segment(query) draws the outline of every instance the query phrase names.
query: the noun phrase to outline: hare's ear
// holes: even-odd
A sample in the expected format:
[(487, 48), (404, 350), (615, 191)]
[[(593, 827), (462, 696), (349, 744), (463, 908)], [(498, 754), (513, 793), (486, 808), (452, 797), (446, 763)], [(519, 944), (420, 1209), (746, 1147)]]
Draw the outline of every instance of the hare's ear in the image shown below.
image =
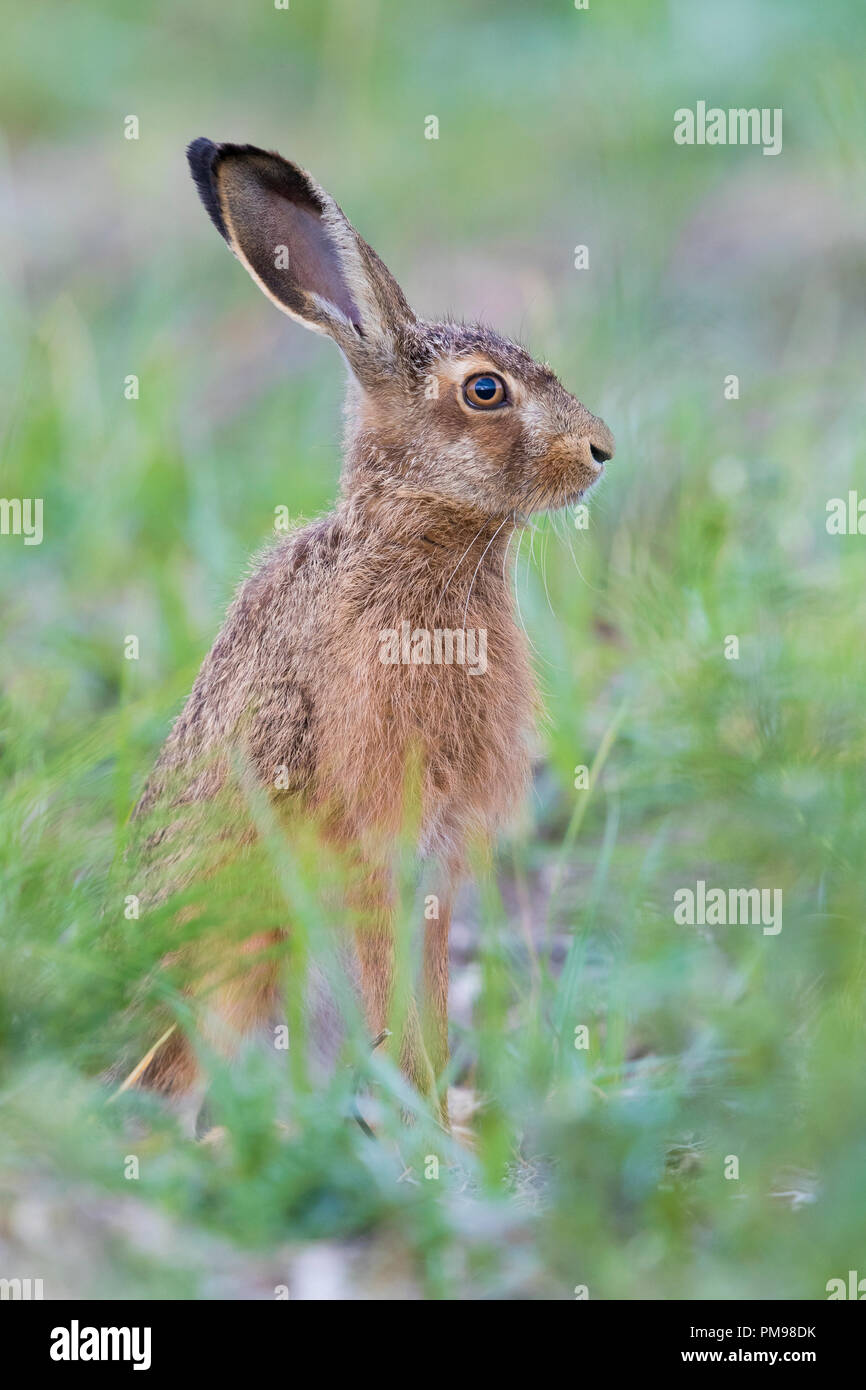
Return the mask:
[(202, 202), (219, 231), (255, 280), (278, 307), (316, 331), (329, 334), (337, 341), (356, 371), (374, 370), (374, 359), (393, 355), (401, 326), (415, 319), (400, 289), (378, 256), (358, 235), (334, 200), (301, 167), (255, 147), (213, 143), (201, 137), (188, 146), (188, 159)]

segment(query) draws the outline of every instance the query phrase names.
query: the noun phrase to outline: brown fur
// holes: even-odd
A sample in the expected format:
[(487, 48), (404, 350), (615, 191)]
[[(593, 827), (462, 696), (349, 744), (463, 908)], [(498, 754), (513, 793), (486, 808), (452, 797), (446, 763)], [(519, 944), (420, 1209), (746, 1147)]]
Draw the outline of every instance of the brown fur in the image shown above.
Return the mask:
[[(596, 478), (614, 446), (608, 429), (521, 348), (482, 326), (418, 322), (389, 273), (330, 198), (303, 170), (261, 150), (196, 141), (189, 157), (205, 205), (232, 249), (279, 307), (339, 343), (350, 369), (342, 492), (335, 511), (276, 544), (243, 583), (154, 769), (137, 814), (165, 803), (206, 801), (224, 787), (231, 749), (238, 746), (278, 806), (317, 820), (323, 836), (343, 849), (358, 870), (346, 910), (354, 917), (361, 986), (371, 1037), (388, 1027), (394, 988), (392, 848), (405, 825), (407, 768), (417, 764), (420, 782), (419, 852), (439, 866), (440, 916), (425, 927), (420, 1008), (412, 1002), (403, 1037), (394, 1042), (408, 1077), (426, 1091), (447, 1061), (448, 943), (451, 902), (470, 841), (490, 838), (524, 793), (536, 699), (524, 641), (514, 620), (509, 563), (511, 533), (534, 511), (574, 501)], [(414, 629), (487, 630), (487, 672), (473, 675), (461, 664), (383, 664), (380, 633), (406, 622)], [(270, 935), (242, 948), (254, 958), (212, 994), (212, 1008), (233, 1038), (255, 1026), (273, 1005), (276, 969)], [(169, 1091), (188, 1087), (195, 1073), (189, 1048), (176, 1034), (148, 1071), (147, 1082)], [(466, 405), (461, 385), (473, 373), (499, 374), (508, 389), (508, 405), (488, 412)], [(289, 790), (273, 791), (275, 772), (281, 764), (289, 770)], [(287, 245), (289, 267), (275, 269), (273, 250)]]

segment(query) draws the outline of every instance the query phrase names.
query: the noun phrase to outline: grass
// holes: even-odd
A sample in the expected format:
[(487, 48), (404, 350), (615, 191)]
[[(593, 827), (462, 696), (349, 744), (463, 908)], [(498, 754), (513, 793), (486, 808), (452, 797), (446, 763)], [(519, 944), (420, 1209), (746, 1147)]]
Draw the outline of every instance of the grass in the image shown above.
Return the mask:
[[(2, 286), (3, 496), (44, 497), (45, 543), (0, 536), (3, 650), (0, 841), (0, 1251), (4, 1275), (45, 1277), (47, 1296), (271, 1297), (277, 1285), (304, 1294), (498, 1298), (680, 1298), (815, 1298), (862, 1258), (866, 1130), (862, 876), (864, 833), (864, 537), (827, 534), (826, 502), (864, 485), (862, 87), (856, 55), (864, 21), (857, 5), (595, 6), (323, 5), (289, 10), (87, 4), (33, 6), (11, 20), (0, 100), (12, 215)], [(304, 1048), (303, 969), (333, 957), (341, 929), (316, 892), (324, 867), (306, 839), (263, 835), (260, 874), (214, 881), (201, 926), (238, 930), (288, 906), (300, 925), (287, 1006), (294, 1044), (269, 1058), (254, 1050), (231, 1075), (210, 1059), (225, 1144), (193, 1146), (147, 1097), (106, 1104), (105, 1067), (148, 1043), (180, 1008), (177, 975), (153, 972), (172, 932), (167, 911), (128, 919), (127, 816), (249, 555), (270, 534), (276, 506), (315, 516), (336, 490), (341, 374), (333, 350), (275, 316), (220, 246), (187, 185), (182, 146), (198, 133), (275, 145), (313, 167), (393, 268), (421, 312), (481, 314), (528, 343), (615, 431), (619, 451), (580, 531), (567, 518), (542, 522), (521, 550), (516, 587), (546, 704), (532, 804), (460, 907), (453, 948), (454, 1081), (480, 1095), (474, 1154), (442, 1134), (422, 1107), (409, 1128), (400, 1078), (361, 1038), (329, 1082), (317, 1081)], [(784, 153), (676, 148), (671, 140), (673, 109), (699, 100), (784, 108)], [(677, 926), (673, 893), (696, 884), (782, 889), (783, 928)], [(384, 1138), (371, 1143), (350, 1119), (358, 1067), (376, 1083)], [(408, 953), (417, 887), (407, 869), (403, 919)], [(122, 139), (126, 113), (140, 115), (142, 139)], [(590, 246), (590, 272), (572, 269), (575, 244)], [(422, 139), (428, 113), (440, 115), (440, 141)], [(123, 659), (126, 635), (139, 636), (140, 660)], [(723, 398), (727, 374), (740, 376), (739, 400)], [(139, 399), (123, 398), (127, 374), (139, 376)]]

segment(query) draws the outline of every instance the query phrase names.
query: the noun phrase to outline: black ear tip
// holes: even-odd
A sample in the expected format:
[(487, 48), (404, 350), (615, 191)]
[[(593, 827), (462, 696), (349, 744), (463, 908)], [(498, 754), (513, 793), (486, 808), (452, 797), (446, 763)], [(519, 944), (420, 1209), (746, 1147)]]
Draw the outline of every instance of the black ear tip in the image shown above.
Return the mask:
[(189, 144), (186, 152), (191, 174), (204, 207), (222, 236), (228, 241), (228, 235), (217, 195), (214, 173), (216, 163), (220, 153), (220, 146), (205, 137), (198, 137)]
[(187, 148), (187, 155), (191, 162), (197, 157), (199, 153), (212, 150), (216, 148), (214, 142), (205, 137), (198, 137), (191, 141)]
[(203, 175), (209, 178), (214, 158), (218, 151), (218, 146), (213, 142), (205, 137), (198, 137), (187, 146), (186, 154), (192, 176), (198, 184)]

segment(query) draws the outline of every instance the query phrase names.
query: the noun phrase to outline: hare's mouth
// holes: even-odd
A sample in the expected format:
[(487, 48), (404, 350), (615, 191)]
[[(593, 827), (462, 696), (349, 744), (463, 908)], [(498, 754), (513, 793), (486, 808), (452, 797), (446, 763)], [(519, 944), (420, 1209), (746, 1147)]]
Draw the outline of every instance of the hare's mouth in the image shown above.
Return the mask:
[(601, 478), (605, 472), (605, 460), (590, 460), (582, 460), (576, 478), (570, 479), (570, 485), (562, 489), (565, 494), (565, 506), (581, 499)]
[(577, 503), (604, 473), (606, 464), (613, 454), (613, 440), (601, 422), (592, 437), (588, 433), (566, 435), (555, 440), (547, 453), (541, 470), (543, 491), (546, 495), (542, 504), (544, 510), (554, 511)]

